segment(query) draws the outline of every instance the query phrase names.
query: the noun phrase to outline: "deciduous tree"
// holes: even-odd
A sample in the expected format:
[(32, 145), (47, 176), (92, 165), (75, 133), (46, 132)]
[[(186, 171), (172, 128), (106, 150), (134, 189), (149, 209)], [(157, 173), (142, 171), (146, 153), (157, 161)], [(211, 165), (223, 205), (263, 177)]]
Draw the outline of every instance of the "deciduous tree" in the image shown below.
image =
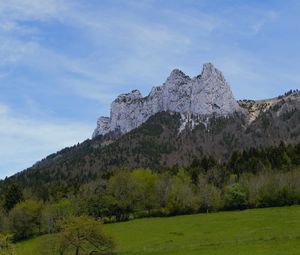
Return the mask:
[(68, 254), (72, 254), (76, 255), (83, 254), (89, 254), (100, 253), (111, 254), (115, 246), (112, 238), (106, 235), (103, 230), (102, 224), (94, 219), (88, 216), (81, 216), (79, 217), (71, 217), (61, 223), (61, 232), (59, 242), (59, 251), (61, 255)]

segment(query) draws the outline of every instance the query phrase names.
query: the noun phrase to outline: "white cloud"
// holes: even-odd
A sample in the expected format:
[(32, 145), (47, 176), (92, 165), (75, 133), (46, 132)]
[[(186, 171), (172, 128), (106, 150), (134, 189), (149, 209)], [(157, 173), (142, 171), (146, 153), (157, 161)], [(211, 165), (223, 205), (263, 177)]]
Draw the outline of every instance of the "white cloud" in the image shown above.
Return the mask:
[(7, 114), (9, 111), (9, 107), (3, 104), (0, 104), (0, 116), (3, 115)]
[[(39, 30), (32, 26), (25, 26), (21, 21), (32, 20), (58, 20), (63, 24), (78, 28), (95, 44), (101, 42), (108, 37), (113, 41), (118, 41), (124, 51), (104, 68), (102, 62), (95, 63), (98, 56), (77, 58), (73, 56), (63, 54), (49, 48), (33, 38), (29, 37), (25, 40), (19, 37), (19, 33), (3, 33), (0, 43), (0, 64), (11, 69), (19, 65), (24, 65), (48, 73), (52, 77), (57, 77), (74, 92), (81, 96), (103, 101), (111, 97), (116, 87), (133, 82), (149, 85), (149, 79), (160, 72), (165, 73), (172, 69), (177, 61), (191, 46), (191, 39), (183, 33), (157, 22), (145, 22), (138, 14), (132, 13), (128, 14), (118, 10), (90, 10), (82, 11), (77, 1), (71, 1), (47, 0), (43, 1), (35, 0), (13, 0), (9, 2), (0, 0), (0, 19), (6, 18), (1, 28), (7, 32), (28, 31), (35, 35), (39, 35)], [(210, 20), (206, 23), (200, 20), (194, 21), (202, 28), (207, 26), (209, 31), (216, 25)], [(11, 70), (4, 70), (1, 75), (4, 75)], [(173, 18), (174, 13), (169, 14), (169, 19)], [(79, 76), (78, 80), (70, 75)], [(72, 81), (72, 85), (63, 82)], [(112, 19), (115, 15), (119, 19)], [(186, 19), (182, 17), (182, 21)]]
[(42, 120), (32, 119), (26, 116), (19, 116), (10, 110), (8, 106), (1, 104), (0, 107), (0, 138), (1, 142), (0, 151), (1, 158), (0, 165), (0, 169), (4, 169), (0, 174), (0, 178), (24, 169), (30, 166), (47, 155), (65, 147), (73, 145), (84, 140), (91, 135), (93, 128), (91, 126), (81, 123), (64, 120)]
[(25, 62), (29, 59), (31, 55), (35, 50), (37, 45), (33, 42), (22, 42), (9, 37), (2, 37), (2, 39), (0, 35), (1, 42), (0, 40), (0, 66), (4, 66), (7, 67), (19, 64), (25, 60)]
[(0, 0), (0, 18), (6, 18), (12, 20), (42, 20), (55, 19), (59, 18), (62, 13), (66, 12), (72, 8), (72, 1), (64, 0), (65, 1), (55, 0), (42, 0), (44, 1), (36, 0), (9, 0), (11, 1), (4, 0)]
[[(233, 86), (234, 92), (237, 96), (264, 97), (263, 90), (278, 79), (279, 70), (272, 70), (277, 75), (269, 74), (267, 61), (249, 50), (243, 50), (244, 46), (237, 43), (238, 39), (248, 39), (257, 35), (264, 27), (278, 19), (279, 12), (247, 8), (235, 10), (227, 9), (221, 13), (187, 9), (186, 10), (155, 8), (156, 18), (143, 17), (143, 13), (149, 14), (153, 9), (153, 1), (129, 1), (131, 8), (90, 8), (86, 1), (66, 0), (0, 0), (0, 78), (10, 76), (14, 78), (21, 79), (14, 70), (21, 66), (32, 70), (44, 77), (44, 82), (35, 77), (31, 81), (29, 76), (25, 77), (27, 83), (39, 84), (43, 89), (59, 93), (60, 89), (67, 89), (69, 93), (85, 98), (100, 101), (108, 106), (117, 93), (125, 92), (135, 86), (148, 92), (151, 86), (161, 84), (171, 69), (178, 67), (187, 72), (197, 69), (199, 74), (202, 62), (212, 61), (220, 68)], [(88, 137), (91, 133), (92, 127), (76, 122), (53, 120), (39, 120), (30, 118), (29, 114), (37, 108), (29, 99), (27, 103), (29, 113), (27, 117), (19, 115), (4, 105), (0, 105), (0, 138), (2, 142), (0, 149), (1, 156), (0, 169), (8, 168), (9, 164), (14, 166), (14, 171), (20, 170), (50, 153), (67, 145), (71, 145)], [(37, 24), (50, 24), (55, 23), (55, 30), (60, 26), (78, 32), (78, 40), (82, 40), (86, 55), (64, 52), (56, 46), (48, 44), (56, 35), (47, 36), (47, 31), (41, 31)], [(282, 80), (287, 83), (294, 77), (296, 82), (297, 69), (288, 74), (281, 74)], [(46, 83), (51, 79), (51, 86)], [(129, 2), (123, 1), (124, 6)], [(42, 112), (37, 116), (43, 116)]]

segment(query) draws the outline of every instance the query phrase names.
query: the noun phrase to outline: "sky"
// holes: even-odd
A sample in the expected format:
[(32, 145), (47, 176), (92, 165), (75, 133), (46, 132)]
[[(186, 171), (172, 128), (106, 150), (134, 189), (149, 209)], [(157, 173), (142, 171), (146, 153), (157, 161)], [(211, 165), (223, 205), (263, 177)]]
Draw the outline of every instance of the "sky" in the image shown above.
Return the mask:
[(168, 0), (123, 0), (0, 0), (0, 179), (9, 176), (30, 166), (47, 155), (91, 137), (97, 118), (102, 115), (109, 116), (111, 101), (118, 95), (138, 88), (146, 96), (152, 87), (162, 84), (173, 69), (179, 68), (192, 77), (201, 73), (203, 63), (211, 62), (223, 72), (237, 99), (258, 99), (274, 97), (282, 94), (288, 90), (300, 88), (300, 1), (294, 0), (285, 1), (267, 0), (188, 0), (184, 1)]

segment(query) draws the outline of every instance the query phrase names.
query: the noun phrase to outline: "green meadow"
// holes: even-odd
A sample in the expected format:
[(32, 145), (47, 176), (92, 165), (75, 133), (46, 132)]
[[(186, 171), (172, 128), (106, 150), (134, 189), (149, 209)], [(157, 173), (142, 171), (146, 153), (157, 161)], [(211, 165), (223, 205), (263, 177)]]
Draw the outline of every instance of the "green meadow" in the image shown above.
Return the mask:
[[(158, 255), (192, 255), (196, 254), (231, 255), (239, 254), (248, 255), (267, 255), (300, 254), (300, 206), (259, 209), (253, 209), (242, 211), (213, 213), (159, 218), (148, 218), (119, 223), (110, 224), (104, 225), (105, 229), (115, 240), (117, 244), (116, 254), (125, 255), (133, 254)], [(55, 239), (55, 235), (45, 235), (16, 244), (15, 248), (17, 255), (29, 255), (52, 254), (48, 249), (51, 245), (51, 240)]]

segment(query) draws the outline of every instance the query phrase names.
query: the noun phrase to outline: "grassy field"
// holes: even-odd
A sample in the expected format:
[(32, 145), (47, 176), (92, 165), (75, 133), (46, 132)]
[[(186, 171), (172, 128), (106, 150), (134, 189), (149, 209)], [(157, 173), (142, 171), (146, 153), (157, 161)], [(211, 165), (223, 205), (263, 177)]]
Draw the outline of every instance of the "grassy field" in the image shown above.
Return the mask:
[[(270, 254), (274, 255), (293, 254), (300, 254), (300, 206), (248, 210), (239, 212), (227, 212), (160, 218), (141, 219), (127, 222), (105, 225), (106, 230), (114, 237), (117, 243), (117, 254), (123, 255), (127, 254), (168, 255), (183, 255), (210, 254), (219, 255), (223, 254), (264, 255)], [(49, 236), (44, 236), (20, 243), (16, 247), (17, 255), (36, 255), (35, 251), (43, 239), (49, 238)]]

